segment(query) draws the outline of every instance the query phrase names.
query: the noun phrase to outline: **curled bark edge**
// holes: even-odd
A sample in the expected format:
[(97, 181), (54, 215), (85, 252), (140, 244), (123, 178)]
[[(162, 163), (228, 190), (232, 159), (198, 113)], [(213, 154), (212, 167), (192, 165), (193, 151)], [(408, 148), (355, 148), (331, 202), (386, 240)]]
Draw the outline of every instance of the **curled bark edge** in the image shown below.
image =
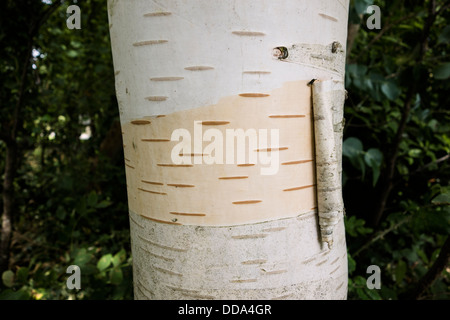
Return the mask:
[(320, 231), (322, 244), (327, 243), (330, 249), (333, 245), (333, 232), (334, 228), (343, 216), (344, 212), (344, 205), (342, 195), (342, 182), (341, 178), (342, 166), (342, 144), (343, 120), (343, 106), (345, 98), (345, 90), (343, 81), (337, 80), (325, 80), (323, 81), (317, 81), (312, 84), (312, 96), (315, 146), (317, 198)]

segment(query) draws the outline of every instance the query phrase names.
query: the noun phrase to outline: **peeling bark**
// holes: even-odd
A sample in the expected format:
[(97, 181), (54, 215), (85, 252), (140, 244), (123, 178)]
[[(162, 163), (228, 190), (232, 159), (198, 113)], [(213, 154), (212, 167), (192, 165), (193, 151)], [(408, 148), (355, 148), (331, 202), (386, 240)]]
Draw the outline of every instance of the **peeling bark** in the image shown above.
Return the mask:
[(343, 126), (343, 106), (345, 98), (345, 91), (343, 81), (326, 80), (328, 81), (316, 81), (312, 84), (314, 121), (315, 146), (316, 160), (317, 202), (318, 202), (319, 222), (322, 242), (327, 243), (331, 249), (333, 242), (333, 231), (335, 226), (342, 217), (344, 210), (342, 195), (341, 176), (342, 168), (341, 157), (341, 153)]

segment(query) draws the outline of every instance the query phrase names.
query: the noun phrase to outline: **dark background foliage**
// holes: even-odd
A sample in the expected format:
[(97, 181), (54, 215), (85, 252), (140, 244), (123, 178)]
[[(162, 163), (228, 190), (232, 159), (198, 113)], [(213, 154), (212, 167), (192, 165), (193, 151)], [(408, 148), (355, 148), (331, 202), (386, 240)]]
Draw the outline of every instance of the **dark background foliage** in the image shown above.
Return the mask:
[[(116, 100), (105, 0), (71, 1), (5, 0), (0, 3), (0, 154), (2, 219), (11, 218), (11, 232), (3, 222), (0, 249), (8, 255), (0, 257), (0, 299), (133, 299), (126, 189), (120, 127)], [(351, 0), (346, 85), (348, 96), (345, 106), (346, 119), (343, 154), (343, 179), (349, 264), (349, 299), (448, 299), (450, 292), (449, 244), (450, 218), (449, 154), (450, 150), (450, 81), (450, 1), (432, 0), (423, 1), (405, 0), (382, 1)], [(67, 267), (74, 264), (82, 269), (82, 290), (67, 290)], [(81, 9), (81, 30), (71, 30), (66, 27), (67, 7), (76, 3)], [(381, 8), (381, 29), (369, 29), (365, 23), (370, 16), (365, 10), (373, 3)], [(366, 283), (369, 265), (378, 265), (381, 271), (381, 289), (368, 289)]]

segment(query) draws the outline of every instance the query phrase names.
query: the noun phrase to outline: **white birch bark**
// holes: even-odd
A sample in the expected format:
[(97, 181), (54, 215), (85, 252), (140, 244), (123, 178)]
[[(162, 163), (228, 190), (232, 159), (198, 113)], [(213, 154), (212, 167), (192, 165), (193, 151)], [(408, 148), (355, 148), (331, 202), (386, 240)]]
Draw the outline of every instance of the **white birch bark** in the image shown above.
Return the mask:
[[(347, 260), (341, 191), (340, 186), (344, 64), (347, 26), (348, 0), (283, 1), (185, 0), (108, 0), (108, 6), (116, 85), (124, 142), (133, 261), (135, 299), (345, 299), (347, 294)], [(173, 131), (183, 128), (194, 137), (207, 131), (226, 136), (226, 130), (274, 129), (279, 133), (279, 142), (269, 140), (246, 152), (246, 162), (205, 164), (211, 158), (209, 142), (191, 141), (192, 149), (179, 151), (184, 162), (174, 164), (172, 152), (179, 142), (171, 139)], [(264, 164), (247, 161), (255, 153), (259, 160), (268, 155), (277, 160), (277, 174), (263, 175)], [(308, 86), (310, 79), (319, 79), (312, 86)], [(240, 147), (235, 145), (231, 150), (238, 152)]]

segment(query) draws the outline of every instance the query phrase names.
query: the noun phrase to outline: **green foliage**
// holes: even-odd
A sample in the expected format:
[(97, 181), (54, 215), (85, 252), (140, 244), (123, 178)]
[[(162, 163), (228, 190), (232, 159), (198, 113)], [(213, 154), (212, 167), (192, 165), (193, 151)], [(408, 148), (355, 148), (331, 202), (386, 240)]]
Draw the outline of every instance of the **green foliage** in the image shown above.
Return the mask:
[[(49, 15), (33, 39), (34, 54), (29, 66), (25, 85), (24, 102), (21, 114), (23, 125), (18, 136), (21, 157), (15, 182), (15, 198), (14, 235), (12, 240), (11, 269), (4, 273), (0, 285), (0, 299), (133, 299), (128, 214), (120, 128), (112, 141), (119, 152), (102, 147), (118, 118), (109, 36), (109, 25), (106, 12), (106, 2), (101, 0), (88, 0), (77, 3), (81, 8), (82, 30), (71, 30), (66, 27), (68, 1)], [(20, 89), (20, 68), (27, 57), (26, 53), (28, 28), (51, 6), (39, 1), (8, 1), (0, 4), (0, 36), (2, 43), (0, 62), (0, 110), (0, 133), (6, 129), (13, 114), (17, 95)], [(69, 265), (79, 265), (81, 272), (81, 290), (69, 290), (66, 285), (69, 275), (66, 271)], [(86, 140), (79, 139), (88, 126), (91, 136)], [(0, 154), (4, 154), (5, 144), (0, 141)], [(4, 157), (0, 157), (0, 168), (4, 168)]]
[[(433, 22), (426, 39), (425, 52), (421, 53), (428, 13), (429, 1), (372, 1), (381, 8), (382, 30), (368, 30), (365, 23), (367, 16), (364, 9), (370, 2), (361, 0), (353, 0), (350, 9), (350, 21), (361, 25), (346, 66), (346, 85), (349, 95), (345, 105), (346, 126), (344, 130), (343, 158), (344, 194), (347, 216), (345, 220), (348, 239), (349, 267), (349, 299), (399, 299), (406, 293), (411, 292), (435, 261), (446, 238), (450, 233), (450, 205), (449, 185), (450, 169), (448, 157), (450, 149), (450, 112), (448, 112), (450, 84), (447, 80), (450, 76), (449, 56), (450, 46), (449, 10), (442, 10)], [(450, 299), (450, 279), (448, 271), (444, 270), (424, 293), (423, 299)], [(365, 283), (368, 276), (365, 269), (370, 265), (378, 265), (381, 270), (381, 290), (369, 290)], [(387, 187), (389, 195), (380, 223), (374, 224), (373, 219), (381, 194)], [(435, 2), (437, 11), (443, 6), (444, 0)], [(387, 173), (392, 165), (394, 169), (392, 181)], [(365, 174), (369, 167), (373, 175)]]
[(366, 165), (371, 168), (372, 172), (372, 183), (374, 187), (377, 182), (380, 175), (380, 172), (383, 159), (383, 155), (379, 149), (375, 148), (371, 148), (366, 151), (363, 151), (363, 145), (361, 141), (357, 138), (353, 137), (348, 137), (343, 143), (343, 148), (342, 152), (343, 156), (348, 158), (353, 167), (360, 171), (362, 175), (362, 179), (364, 179), (366, 170)]

